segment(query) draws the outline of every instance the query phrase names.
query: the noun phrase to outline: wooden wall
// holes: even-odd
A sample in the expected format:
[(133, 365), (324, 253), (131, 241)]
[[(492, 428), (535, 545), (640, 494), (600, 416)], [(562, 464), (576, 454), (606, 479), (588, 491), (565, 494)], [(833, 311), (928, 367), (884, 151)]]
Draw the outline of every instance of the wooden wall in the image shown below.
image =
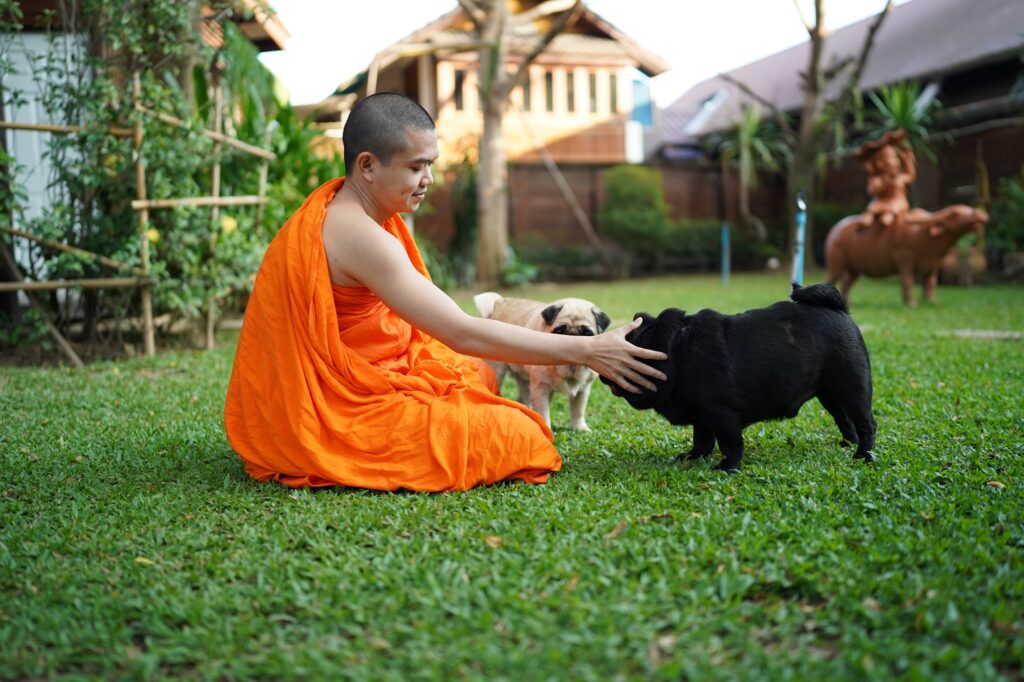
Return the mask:
[[(553, 248), (588, 246), (585, 235), (545, 166), (541, 164), (517, 164), (510, 168), (510, 239), (513, 243), (544, 244)], [(717, 167), (693, 164), (655, 167), (662, 173), (666, 199), (673, 219), (720, 219), (722, 203), (720, 173)], [(597, 217), (604, 201), (604, 174), (611, 164), (560, 164), (560, 168), (576, 198), (600, 235), (600, 227)], [(450, 174), (446, 182), (429, 193), (430, 212), (415, 217), (416, 230), (443, 248), (447, 246), (453, 232)], [(752, 195), (752, 210), (769, 222), (782, 211), (780, 183), (769, 178)], [(737, 220), (736, 177), (731, 177), (724, 202), (726, 219), (735, 225)]]

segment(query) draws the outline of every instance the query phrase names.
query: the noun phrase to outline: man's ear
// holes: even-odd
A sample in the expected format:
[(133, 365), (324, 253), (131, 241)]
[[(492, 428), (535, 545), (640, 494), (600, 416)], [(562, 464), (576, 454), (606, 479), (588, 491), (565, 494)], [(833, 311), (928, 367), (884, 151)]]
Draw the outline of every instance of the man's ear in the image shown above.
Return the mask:
[(356, 168), (358, 171), (365, 179), (370, 180), (378, 160), (370, 151), (362, 151), (357, 157), (355, 162)]

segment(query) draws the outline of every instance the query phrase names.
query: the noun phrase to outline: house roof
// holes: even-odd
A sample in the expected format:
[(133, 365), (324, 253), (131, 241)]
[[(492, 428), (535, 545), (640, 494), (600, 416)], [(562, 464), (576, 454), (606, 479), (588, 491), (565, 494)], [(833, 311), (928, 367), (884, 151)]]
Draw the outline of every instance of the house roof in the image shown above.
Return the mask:
[[(556, 36), (543, 52), (544, 56), (584, 56), (617, 59), (634, 63), (639, 70), (652, 77), (669, 70), (668, 63), (627, 36), (594, 12), (581, 2), (582, 13), (574, 25)], [(407, 57), (421, 47), (425, 50), (446, 46), (451, 47), (453, 51), (476, 49), (474, 33), (467, 27), (469, 20), (462, 7), (457, 7), (380, 52), (378, 68), (382, 70)], [(366, 80), (368, 72), (364, 71), (340, 83), (334, 95), (341, 95), (352, 92)], [(515, 38), (510, 51), (514, 54), (537, 35), (533, 26)]]
[[(1024, 3), (1020, 0), (912, 0), (892, 9), (879, 30), (861, 80), (861, 90), (867, 90), (907, 80), (932, 80), (1013, 57), (1024, 47)], [(744, 104), (751, 103), (751, 98), (726, 79), (716, 76), (698, 84), (661, 111), (656, 146), (694, 144), (703, 136), (732, 125)], [(806, 70), (810, 47), (809, 41), (725, 73), (732, 79), (748, 86), (754, 93), (784, 112), (798, 110), (802, 104), (799, 73)], [(857, 58), (875, 16), (871, 16), (834, 32), (826, 37), (822, 64), (825, 68), (845, 58)], [(837, 91), (842, 85), (837, 78), (831, 86)]]

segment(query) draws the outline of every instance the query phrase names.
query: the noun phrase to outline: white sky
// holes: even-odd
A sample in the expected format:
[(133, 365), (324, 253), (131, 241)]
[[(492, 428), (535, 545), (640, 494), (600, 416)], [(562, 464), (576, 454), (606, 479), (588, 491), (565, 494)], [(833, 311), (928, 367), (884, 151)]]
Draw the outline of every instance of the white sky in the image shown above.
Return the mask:
[[(656, 103), (664, 107), (696, 83), (806, 40), (806, 33), (794, 3), (799, 1), (809, 20), (814, 16), (811, 0), (584, 0), (590, 9), (667, 62), (672, 69), (652, 81)], [(331, 94), (337, 85), (365, 69), (377, 52), (458, 6), (456, 0), (270, 0), (292, 37), (283, 51), (263, 54), (260, 60), (276, 74), (290, 94), (293, 105), (316, 102)], [(882, 10), (886, 0), (826, 0), (826, 25), (833, 31)]]

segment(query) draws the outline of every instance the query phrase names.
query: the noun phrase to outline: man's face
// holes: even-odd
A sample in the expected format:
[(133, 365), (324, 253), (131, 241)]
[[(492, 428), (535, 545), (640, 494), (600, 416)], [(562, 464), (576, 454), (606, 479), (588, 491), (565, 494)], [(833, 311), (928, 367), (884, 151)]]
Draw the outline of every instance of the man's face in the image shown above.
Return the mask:
[(416, 210), (425, 198), (427, 188), (433, 184), (432, 166), (440, 154), (436, 133), (432, 130), (407, 130), (405, 150), (394, 154), (387, 165), (380, 165), (376, 181), (378, 188), (380, 199), (387, 209), (396, 212), (408, 213)]

